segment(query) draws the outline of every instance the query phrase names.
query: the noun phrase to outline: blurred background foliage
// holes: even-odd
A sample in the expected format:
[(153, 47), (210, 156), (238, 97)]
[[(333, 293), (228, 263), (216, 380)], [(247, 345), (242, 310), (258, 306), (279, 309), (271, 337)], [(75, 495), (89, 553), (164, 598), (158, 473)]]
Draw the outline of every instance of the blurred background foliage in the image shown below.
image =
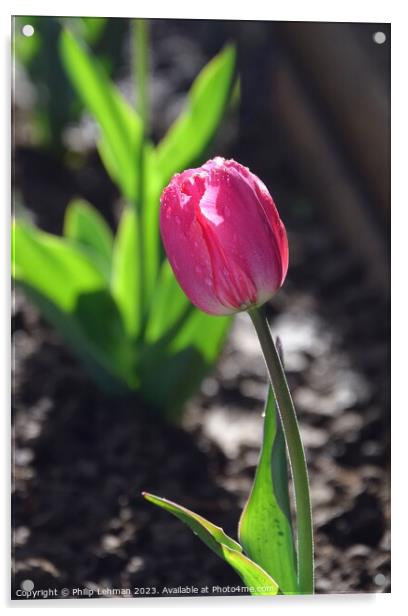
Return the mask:
[[(35, 86), (35, 102), (32, 112), (32, 126), (38, 146), (51, 150), (54, 155), (59, 156), (64, 154), (63, 131), (69, 124), (78, 120), (83, 110), (83, 105), (74, 90), (64, 70), (58, 49), (59, 39), (62, 26), (61, 19), (56, 17), (20, 16), (15, 18), (15, 31), (19, 34), (13, 38), (15, 59), (22, 64), (30, 80)], [(70, 28), (87, 43), (100, 60), (108, 75), (115, 76), (122, 61), (123, 48), (120, 43), (126, 30), (125, 21), (105, 18), (86, 17), (81, 19), (72, 18), (64, 20)], [(28, 37), (20, 34), (24, 24), (30, 24), (34, 28), (35, 36)]]
[[(101, 387), (110, 394), (139, 390), (154, 407), (169, 417), (177, 417), (184, 403), (216, 360), (229, 325), (229, 319), (217, 319), (195, 310), (180, 290), (166, 261), (160, 244), (158, 218), (161, 191), (174, 173), (203, 163), (209, 154), (211, 144), (225, 114), (237, 100), (237, 83), (234, 47), (228, 44), (201, 71), (192, 84), (184, 108), (156, 146), (151, 140), (149, 122), (150, 41), (148, 24), (140, 19), (130, 25), (132, 64), (137, 104), (132, 106), (111, 78), (118, 57), (103, 46), (104, 37), (117, 47), (123, 32), (109, 29), (110, 22), (124, 24), (123, 20), (91, 19), (18, 18), (15, 24), (15, 58), (22, 63), (38, 92), (33, 123), (37, 128), (36, 141), (54, 154), (64, 154), (63, 131), (85, 111), (93, 118), (98, 128), (97, 145), (101, 161), (122, 196), (125, 204), (115, 236), (95, 206), (83, 200), (73, 200), (67, 206), (62, 237), (49, 234), (18, 218), (13, 227), (13, 276), (28, 296), (61, 334)], [(22, 36), (21, 29), (27, 20), (34, 29), (33, 37)]]

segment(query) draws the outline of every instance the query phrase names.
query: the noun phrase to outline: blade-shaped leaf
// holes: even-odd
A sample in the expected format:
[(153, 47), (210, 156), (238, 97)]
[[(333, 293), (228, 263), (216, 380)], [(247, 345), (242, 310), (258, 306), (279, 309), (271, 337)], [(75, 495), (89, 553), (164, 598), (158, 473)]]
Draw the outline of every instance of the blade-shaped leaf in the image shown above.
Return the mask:
[(109, 79), (102, 65), (83, 44), (79, 42), (71, 32), (64, 30), (61, 35), (60, 44), (61, 56), (66, 70), (72, 82), (84, 104), (97, 121), (101, 132), (100, 152), (104, 163), (113, 180), (118, 183), (124, 196), (134, 203), (137, 195), (137, 166), (135, 162), (139, 157), (142, 135), (142, 129), (140, 119)]
[(257, 564), (242, 553), (231, 549), (222, 544), (222, 551), (225, 559), (235, 570), (244, 582), (252, 596), (272, 596), (277, 595), (280, 591), (279, 586), (273, 578)]
[[(143, 350), (143, 360), (140, 367), (142, 393), (153, 406), (164, 409), (169, 419), (176, 420), (185, 401), (192, 394), (218, 357), (231, 323), (231, 318), (210, 316), (194, 308), (180, 288), (167, 261), (163, 264), (152, 302), (145, 334), (145, 346)], [(156, 377), (160, 373), (159, 383)]]
[[(140, 368), (141, 372), (142, 391), (148, 400), (156, 407), (166, 409), (168, 417), (176, 419), (179, 411), (185, 401), (193, 392), (218, 356), (231, 322), (228, 317), (211, 317), (193, 307), (177, 282), (167, 260), (162, 265), (160, 274), (153, 297), (145, 334), (145, 347), (143, 351), (143, 361)], [(158, 384), (154, 374), (160, 374), (160, 384)]]
[(119, 395), (125, 394), (137, 387), (136, 379), (130, 370), (131, 350), (122, 332), (123, 328), (115, 305), (107, 290), (100, 290), (92, 293), (79, 295), (77, 307), (73, 312), (67, 312), (61, 309), (44, 295), (20, 280), (18, 283), (26, 295), (41, 312), (44, 317), (56, 330), (64, 341), (86, 368), (89, 374), (100, 388), (108, 394)]
[(143, 496), (150, 502), (164, 509), (175, 516), (188, 526), (211, 550), (233, 567), (253, 595), (276, 595), (279, 590), (278, 586), (272, 577), (258, 565), (245, 556), (242, 552), (242, 547), (235, 541), (225, 534), (223, 530), (192, 511), (173, 502), (148, 493), (143, 493)]
[(165, 335), (176, 322), (186, 311), (192, 307), (187, 297), (176, 280), (168, 260), (165, 260), (161, 268), (159, 278), (156, 285), (145, 334), (146, 340), (150, 343), (154, 343)]
[(141, 256), (139, 252), (139, 222), (138, 217), (134, 209), (126, 207), (122, 214), (114, 245), (111, 285), (111, 290), (121, 313), (128, 334), (133, 338), (137, 336), (139, 330), (141, 314), (141, 291), (140, 286), (141, 266)]
[(80, 199), (74, 199), (67, 206), (64, 222), (64, 236), (74, 241), (86, 251), (92, 258), (105, 277), (108, 282), (110, 279), (113, 244), (113, 235), (111, 230), (105, 220), (97, 210), (90, 204), (84, 200)]
[(40, 231), (31, 225), (18, 220), (13, 226), (12, 261), (13, 277), (42, 313), (59, 332), (69, 346), (82, 361), (100, 386), (111, 392), (123, 392), (129, 388), (134, 388), (136, 383), (132, 368), (132, 350), (127, 339), (120, 314), (102, 275), (80, 248), (68, 240)]
[(158, 167), (156, 152), (151, 143), (145, 141), (144, 148), (144, 162), (143, 169), (144, 171), (143, 202), (140, 209), (140, 223), (143, 233), (144, 274), (145, 276), (144, 287), (145, 303), (148, 305), (154, 292), (161, 264), (164, 257), (160, 239), (159, 222), (160, 195), (164, 185), (162, 180), (162, 176)]
[(201, 353), (205, 361), (210, 365), (215, 361), (219, 354), (232, 321), (231, 317), (223, 316), (215, 316), (209, 315), (195, 308), (191, 311), (191, 316), (186, 322), (174, 338), (170, 347), (176, 351), (192, 344)]
[(235, 66), (235, 48), (229, 44), (218, 55), (214, 57), (200, 73), (194, 82), (188, 96), (185, 109), (159, 144), (157, 149), (158, 165), (166, 183), (175, 172), (179, 172), (197, 162), (200, 157), (209, 145), (221, 121), (229, 99), (232, 88)]
[(276, 402), (270, 387), (265, 408), (264, 428), (262, 448), (251, 493), (241, 516), (239, 527), (239, 539), (246, 553), (276, 579), (282, 592), (286, 594), (296, 594), (298, 591), (296, 573), (295, 554), (289, 509), (288, 480), (285, 446), (282, 431), (278, 420)]
[(12, 232), (13, 243), (12, 248), (12, 255), (13, 275), (16, 280), (20, 280), (36, 289), (47, 297), (62, 309), (69, 312), (74, 309), (80, 292), (88, 292), (103, 289), (106, 285), (102, 274), (77, 247), (67, 240), (44, 232), (27, 223), (20, 221), (14, 221)]

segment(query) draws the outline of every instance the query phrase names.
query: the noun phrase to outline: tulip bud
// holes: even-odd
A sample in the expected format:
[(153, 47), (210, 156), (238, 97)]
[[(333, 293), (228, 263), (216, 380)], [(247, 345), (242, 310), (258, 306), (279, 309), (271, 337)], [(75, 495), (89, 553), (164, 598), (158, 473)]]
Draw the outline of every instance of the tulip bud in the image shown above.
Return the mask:
[(163, 192), (161, 198), (160, 225), (162, 239), (168, 258), (178, 282), (193, 304), (205, 312), (215, 315), (226, 315), (261, 305), (271, 298), (284, 282), (288, 265), (288, 245), (286, 231), (273, 201), (266, 187), (249, 169), (234, 161), (217, 157), (196, 169), (190, 169), (174, 176)]

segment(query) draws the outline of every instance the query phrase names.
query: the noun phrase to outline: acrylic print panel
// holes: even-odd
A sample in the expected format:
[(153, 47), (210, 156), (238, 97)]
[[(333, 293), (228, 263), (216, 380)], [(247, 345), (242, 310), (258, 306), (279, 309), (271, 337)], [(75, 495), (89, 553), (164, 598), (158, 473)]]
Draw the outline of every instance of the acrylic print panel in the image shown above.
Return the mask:
[(21, 16), (13, 18), (12, 268), (13, 278), (13, 363), (12, 596), (13, 600), (270, 595), (325, 593), (386, 593), (390, 591), (389, 400), (389, 174), (390, 24), (267, 22)]

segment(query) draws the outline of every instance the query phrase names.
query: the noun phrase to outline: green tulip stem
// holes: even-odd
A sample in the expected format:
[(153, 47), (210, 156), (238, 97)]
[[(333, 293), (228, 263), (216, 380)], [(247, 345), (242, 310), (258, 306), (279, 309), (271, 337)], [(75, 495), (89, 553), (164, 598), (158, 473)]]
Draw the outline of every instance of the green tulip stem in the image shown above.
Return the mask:
[(143, 19), (138, 19), (134, 21), (134, 44), (136, 95), (138, 112), (142, 121), (143, 136), (146, 137), (149, 135), (149, 81), (148, 77), (149, 73), (149, 24), (147, 20)]
[(142, 319), (141, 326), (141, 331), (143, 330), (145, 317), (144, 302), (145, 304), (144, 239), (144, 234), (145, 182), (146, 171), (145, 166), (145, 155), (146, 143), (149, 137), (150, 128), (149, 125), (149, 48), (150, 42), (148, 21), (144, 19), (135, 19), (132, 23), (133, 60), (134, 66), (135, 97), (137, 102), (137, 109), (141, 122), (141, 141), (139, 155), (139, 160), (134, 163), (138, 165), (136, 200), (135, 206), (137, 215), (138, 253), (136, 256), (140, 267), (140, 303)]
[(297, 567), (299, 590), (301, 594), (312, 594), (314, 590), (313, 551), (313, 535), (311, 505), (306, 461), (295, 410), (281, 361), (271, 334), (268, 323), (260, 309), (254, 308), (248, 311), (258, 336), (277, 403), (283, 428), (294, 487), (296, 514), (297, 540)]

